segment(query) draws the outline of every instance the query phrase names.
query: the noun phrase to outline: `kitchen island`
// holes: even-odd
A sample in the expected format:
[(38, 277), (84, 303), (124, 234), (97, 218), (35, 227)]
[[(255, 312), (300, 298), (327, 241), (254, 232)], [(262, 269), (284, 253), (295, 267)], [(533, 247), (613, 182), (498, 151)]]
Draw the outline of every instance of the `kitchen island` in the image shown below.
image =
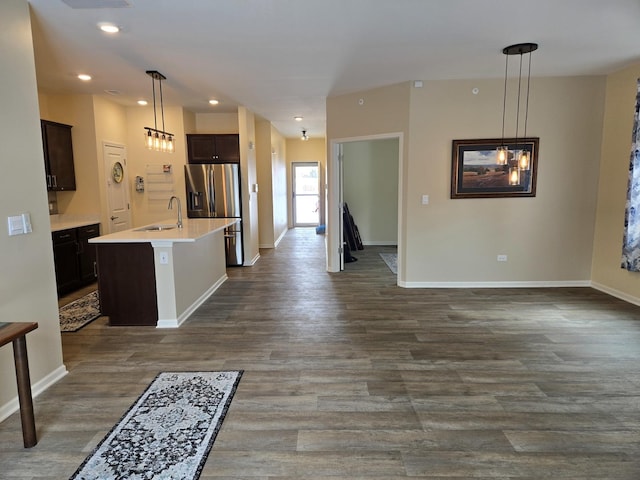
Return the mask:
[(176, 328), (182, 323), (227, 279), (225, 255), (224, 230), (240, 220), (221, 218), (195, 219), (188, 218), (183, 221), (183, 228), (178, 229), (172, 220), (93, 238), (89, 242), (96, 245), (97, 255), (98, 284), (101, 313), (109, 317), (109, 325), (153, 325), (159, 328)]

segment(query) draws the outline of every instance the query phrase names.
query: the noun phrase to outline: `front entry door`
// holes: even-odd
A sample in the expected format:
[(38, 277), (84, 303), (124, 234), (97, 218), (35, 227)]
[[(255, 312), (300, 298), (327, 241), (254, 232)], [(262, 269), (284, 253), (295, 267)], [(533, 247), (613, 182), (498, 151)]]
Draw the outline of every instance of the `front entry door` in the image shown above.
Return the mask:
[(108, 229), (110, 233), (126, 230), (131, 228), (131, 216), (129, 196), (129, 190), (128, 171), (126, 159), (126, 148), (123, 146), (103, 143), (103, 151), (105, 174), (107, 185), (107, 194), (109, 217)]
[(319, 223), (320, 215), (319, 168), (317, 162), (292, 162), (293, 194), (293, 208), (294, 226), (317, 226)]

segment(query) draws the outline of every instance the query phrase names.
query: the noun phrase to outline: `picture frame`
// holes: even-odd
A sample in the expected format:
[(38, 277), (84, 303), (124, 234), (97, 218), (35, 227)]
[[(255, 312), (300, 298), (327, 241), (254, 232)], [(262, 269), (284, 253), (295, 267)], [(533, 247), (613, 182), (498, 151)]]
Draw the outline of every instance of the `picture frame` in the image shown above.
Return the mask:
[[(488, 198), (511, 197), (535, 197), (538, 163), (539, 137), (520, 138), (452, 140), (452, 151), (451, 198)], [(510, 168), (517, 166), (517, 156), (523, 151), (528, 152), (530, 157), (529, 170), (518, 170), (514, 175), (519, 175), (519, 181), (517, 185), (510, 184)], [(498, 165), (496, 153), (499, 146), (506, 146), (508, 150), (508, 160), (506, 165)]]

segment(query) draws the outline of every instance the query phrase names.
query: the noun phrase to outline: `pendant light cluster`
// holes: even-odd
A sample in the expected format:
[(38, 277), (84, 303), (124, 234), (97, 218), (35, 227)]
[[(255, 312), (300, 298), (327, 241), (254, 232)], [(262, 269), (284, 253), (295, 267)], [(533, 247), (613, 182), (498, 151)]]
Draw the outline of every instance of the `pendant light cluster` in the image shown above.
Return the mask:
[[(528, 112), (531, 68), (531, 52), (537, 50), (539, 44), (533, 43), (521, 43), (508, 46), (503, 49), (503, 53), (506, 59), (505, 64), (505, 71), (503, 105), (502, 128), (502, 141), (500, 146), (496, 151), (496, 163), (499, 165), (504, 165), (509, 167), (509, 185), (515, 186), (519, 185), (522, 177), (521, 172), (530, 170), (530, 152), (524, 149), (524, 143), (519, 151), (518, 149), (518, 141), (519, 127), (521, 122), (520, 117), (521, 94), (523, 78), (522, 74), (523, 60), (523, 55), (528, 55), (528, 67), (526, 81), (526, 101), (524, 109), (524, 134), (522, 139), (526, 138), (528, 116)], [(505, 123), (507, 96), (508, 65), (509, 57), (514, 55), (520, 55), (516, 114), (515, 137), (515, 141), (513, 147), (514, 152), (509, 152), (509, 148), (504, 141)]]
[[(145, 144), (147, 149), (171, 153), (175, 152), (174, 135), (165, 131), (162, 88), (162, 81), (167, 78), (159, 72), (154, 70), (145, 71), (152, 79), (153, 104), (154, 118), (154, 127), (144, 127), (145, 131)], [(162, 130), (158, 129), (156, 109), (156, 81), (159, 85), (160, 108), (161, 112)]]

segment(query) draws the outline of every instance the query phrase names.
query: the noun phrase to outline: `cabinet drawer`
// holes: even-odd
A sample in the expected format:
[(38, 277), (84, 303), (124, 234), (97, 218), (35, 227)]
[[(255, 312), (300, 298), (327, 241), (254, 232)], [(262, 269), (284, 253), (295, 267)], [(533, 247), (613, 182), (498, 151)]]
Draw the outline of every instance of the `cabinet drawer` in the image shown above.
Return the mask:
[(92, 238), (96, 237), (100, 235), (100, 231), (99, 224), (90, 225), (77, 228), (77, 234), (79, 238)]
[(70, 242), (77, 241), (77, 229), (73, 229), (69, 229), (52, 232), (52, 238), (54, 245)]

